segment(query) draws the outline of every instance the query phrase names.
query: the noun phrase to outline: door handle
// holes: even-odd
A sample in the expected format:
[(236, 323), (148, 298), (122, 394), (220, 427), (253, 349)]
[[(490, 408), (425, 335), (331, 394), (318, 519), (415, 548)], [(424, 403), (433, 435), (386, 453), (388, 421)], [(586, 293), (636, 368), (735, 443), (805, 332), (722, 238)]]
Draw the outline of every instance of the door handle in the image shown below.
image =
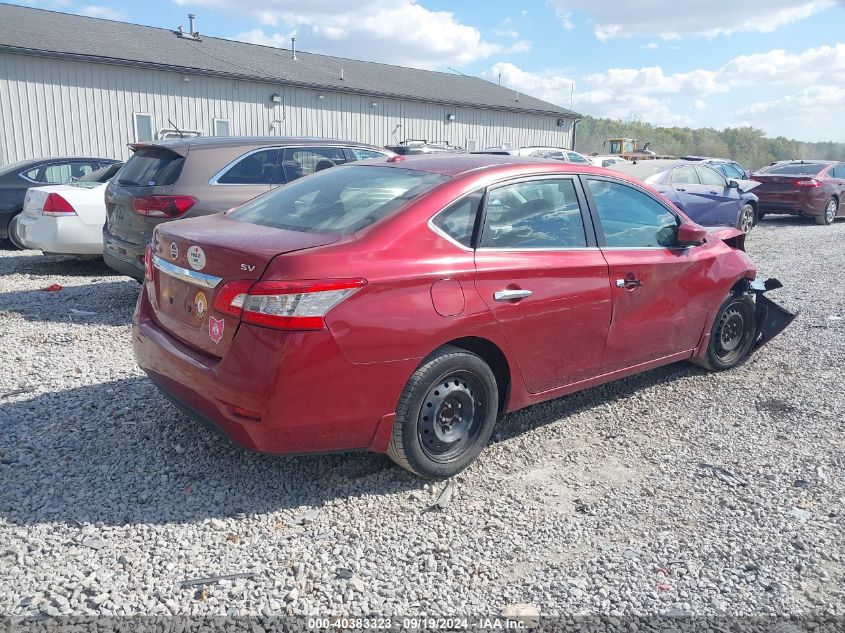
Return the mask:
[(682, 192), (686, 192), (686, 189), (684, 188), (676, 187), (676, 191)]
[(630, 277), (623, 279), (617, 279), (615, 283), (617, 288), (625, 288), (630, 290), (639, 287), (642, 285), (640, 281), (634, 277)]
[(710, 194), (718, 195), (721, 192), (710, 190), (712, 191), (709, 191)]
[(522, 289), (507, 289), (494, 292), (494, 300), (499, 301), (517, 301), (532, 295), (533, 291)]

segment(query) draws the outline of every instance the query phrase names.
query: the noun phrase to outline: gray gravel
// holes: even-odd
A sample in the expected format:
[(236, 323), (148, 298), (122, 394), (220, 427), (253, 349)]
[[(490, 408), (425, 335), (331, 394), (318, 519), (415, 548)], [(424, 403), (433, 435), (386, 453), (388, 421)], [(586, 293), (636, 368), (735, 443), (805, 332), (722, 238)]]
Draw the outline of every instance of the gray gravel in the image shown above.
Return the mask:
[[(786, 286), (771, 296), (802, 315), (786, 332), (738, 370), (714, 375), (681, 363), (525, 410), (504, 419), (482, 458), (457, 479), (448, 508), (427, 512), (444, 488), (413, 479), (381, 455), (361, 454), (283, 458), (246, 453), (179, 414), (133, 364), (128, 326), (138, 289), (136, 282), (112, 274), (101, 262), (0, 251), (0, 534), (0, 612), (8, 615), (249, 614), (490, 614), (534, 604), (542, 614), (845, 614), (845, 397), (842, 392), (845, 346), (844, 221), (827, 228), (778, 217), (763, 222), (749, 237), (748, 248), (764, 273), (778, 276)], [(39, 290), (53, 282), (65, 287), (57, 293)]]

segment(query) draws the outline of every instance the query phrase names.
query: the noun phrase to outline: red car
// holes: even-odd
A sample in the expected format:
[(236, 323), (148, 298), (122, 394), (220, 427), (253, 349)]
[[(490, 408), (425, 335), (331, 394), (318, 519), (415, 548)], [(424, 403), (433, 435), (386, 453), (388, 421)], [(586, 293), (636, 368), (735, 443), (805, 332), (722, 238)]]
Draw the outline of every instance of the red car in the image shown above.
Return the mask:
[(795, 318), (761, 295), (778, 282), (756, 283), (754, 264), (742, 249), (744, 234), (731, 227), (708, 233), (647, 187), (616, 172), (564, 163), (488, 155), (434, 155), (361, 162), (316, 173), (259, 197), (227, 213), (158, 225), (146, 257), (146, 275), (133, 320), (133, 346), (139, 365), (172, 401), (194, 417), (211, 423), (240, 445), (270, 453), (303, 453), (359, 449), (388, 453), (397, 463), (420, 476), (448, 477), (466, 467), (482, 451), (500, 414), (675, 361), (691, 360), (715, 371), (732, 367)]
[(815, 218), (816, 223), (822, 225), (831, 225), (835, 218), (845, 214), (845, 162), (807, 160), (778, 162), (751, 174), (751, 179), (763, 184), (753, 190), (759, 199), (759, 218), (767, 214), (789, 214)]

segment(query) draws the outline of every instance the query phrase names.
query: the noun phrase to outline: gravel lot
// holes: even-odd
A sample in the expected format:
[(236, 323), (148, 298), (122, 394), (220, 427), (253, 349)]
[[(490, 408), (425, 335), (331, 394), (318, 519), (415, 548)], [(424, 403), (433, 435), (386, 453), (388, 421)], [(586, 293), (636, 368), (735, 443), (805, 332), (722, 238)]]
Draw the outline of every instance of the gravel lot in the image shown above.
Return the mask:
[[(454, 498), (445, 510), (426, 511), (445, 487), (414, 480), (381, 455), (359, 454), (288, 458), (257, 455), (240, 449), (179, 414), (133, 364), (128, 326), (139, 285), (112, 273), (101, 262), (0, 250), (0, 533), (0, 615), (251, 614), (496, 614), (511, 603), (535, 604), (543, 614), (729, 614), (845, 615), (845, 401), (842, 378), (845, 361), (845, 286), (842, 282), (845, 221), (825, 228), (791, 219), (764, 220), (749, 237), (748, 248), (763, 273), (779, 277), (786, 287), (769, 296), (801, 314), (797, 322), (740, 369), (716, 375), (682, 363), (527, 409), (502, 420), (491, 445), (471, 468), (455, 480)], [(241, 573), (249, 576), (183, 588), (182, 580)], [(723, 467), (745, 484), (702, 465)], [(55, 293), (40, 290), (55, 282), (65, 288)]]

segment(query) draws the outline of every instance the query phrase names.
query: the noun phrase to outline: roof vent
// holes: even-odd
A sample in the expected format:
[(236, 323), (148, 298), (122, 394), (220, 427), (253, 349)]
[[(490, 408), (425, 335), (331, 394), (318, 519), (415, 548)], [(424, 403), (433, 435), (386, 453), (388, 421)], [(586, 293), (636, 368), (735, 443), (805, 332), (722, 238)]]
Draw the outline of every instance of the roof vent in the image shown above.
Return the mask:
[(181, 24), (175, 32), (178, 37), (185, 39), (190, 39), (196, 41), (201, 41), (199, 34), (195, 29), (195, 23), (196, 15), (192, 13), (188, 14), (189, 26), (189, 31), (185, 32)]

